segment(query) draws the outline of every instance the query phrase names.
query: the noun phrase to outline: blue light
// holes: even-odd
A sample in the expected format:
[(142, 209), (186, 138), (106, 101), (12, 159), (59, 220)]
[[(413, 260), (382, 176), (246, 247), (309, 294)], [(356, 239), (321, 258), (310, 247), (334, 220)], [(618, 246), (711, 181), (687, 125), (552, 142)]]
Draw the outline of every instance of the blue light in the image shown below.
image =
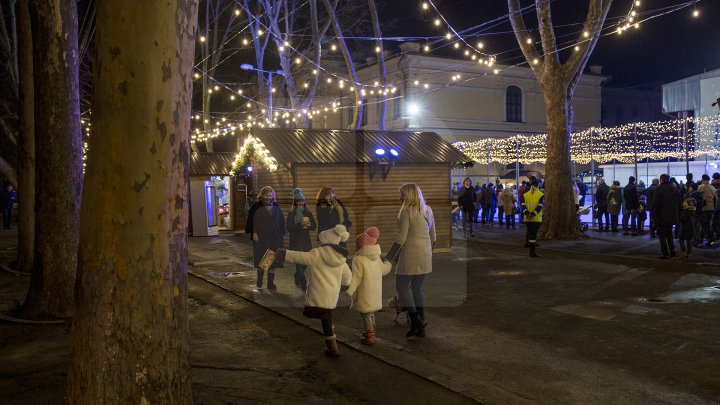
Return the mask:
[(377, 148), (375, 151), (375, 154), (379, 157), (384, 156), (386, 152), (385, 150), (381, 148)]
[(248, 172), (252, 172), (253, 170), (252, 166), (248, 166), (247, 169)]
[(390, 149), (390, 153), (393, 157), (397, 158), (399, 155), (398, 151), (396, 149), (392, 148)]

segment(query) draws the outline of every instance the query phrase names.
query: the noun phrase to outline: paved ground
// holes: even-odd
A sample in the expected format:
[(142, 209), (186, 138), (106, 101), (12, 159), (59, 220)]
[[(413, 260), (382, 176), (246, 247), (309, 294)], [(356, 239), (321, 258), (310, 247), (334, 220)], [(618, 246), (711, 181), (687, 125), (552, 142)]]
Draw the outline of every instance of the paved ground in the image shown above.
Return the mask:
[[(197, 403), (293, 402), (368, 403), (654, 403), (697, 404), (720, 403), (720, 269), (715, 250), (698, 250), (690, 261), (657, 261), (658, 242), (648, 238), (589, 232), (590, 238), (578, 241), (540, 243), (541, 259), (531, 260), (522, 246), (523, 228), (511, 232), (497, 226), (483, 226), (474, 240), (455, 239), (452, 253), (435, 255), (433, 272), (426, 283), (428, 328), (426, 338), (404, 338), (407, 325), (388, 308), (377, 317), (380, 342), (372, 348), (359, 345), (361, 318), (344, 307), (336, 311), (337, 332), (344, 356), (335, 360), (323, 358), (318, 322), (301, 317), (302, 293), (293, 284), (290, 266), (277, 274), (278, 292), (254, 289), (255, 273), (248, 265), (251, 247), (243, 234), (191, 239), (190, 315), (194, 394)], [(0, 327), (0, 358), (5, 366), (0, 374), (0, 392), (9, 393), (10, 403), (62, 403), (66, 336), (66, 326), (24, 326), (2, 323)], [(23, 299), (26, 280), (0, 273), (0, 305)], [(0, 234), (0, 259), (7, 259), (12, 253), (9, 235)], [(385, 277), (384, 297), (394, 296), (394, 276)]]

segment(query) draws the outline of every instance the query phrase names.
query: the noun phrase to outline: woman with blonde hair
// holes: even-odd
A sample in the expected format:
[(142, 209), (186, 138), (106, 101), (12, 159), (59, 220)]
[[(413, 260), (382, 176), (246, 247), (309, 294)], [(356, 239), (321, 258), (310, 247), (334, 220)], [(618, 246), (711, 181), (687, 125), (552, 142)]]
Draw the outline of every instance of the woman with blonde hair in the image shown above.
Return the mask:
[(432, 210), (425, 202), (420, 188), (417, 184), (409, 183), (403, 185), (400, 189), (400, 196), (402, 203), (398, 216), (398, 226), (396, 240), (389, 252), (399, 252), (396, 271), (396, 290), (411, 319), (411, 329), (405, 336), (425, 337), (425, 305), (422, 287), (425, 276), (432, 271), (432, 249), (436, 239), (434, 218)]

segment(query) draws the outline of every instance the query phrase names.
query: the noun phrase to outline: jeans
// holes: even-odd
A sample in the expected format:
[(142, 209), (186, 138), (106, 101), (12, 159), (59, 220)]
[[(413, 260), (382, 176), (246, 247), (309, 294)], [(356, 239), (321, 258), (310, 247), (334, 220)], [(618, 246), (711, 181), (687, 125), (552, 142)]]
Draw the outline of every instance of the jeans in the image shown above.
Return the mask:
[[(637, 209), (624, 209), (623, 214), (622, 222), (623, 232), (627, 232), (629, 231), (635, 233), (637, 232), (637, 227), (636, 223), (637, 219)], [(628, 220), (630, 220), (630, 230), (628, 230)]]
[(396, 275), (396, 290), (403, 304), (403, 307), (407, 309), (409, 314), (420, 312), (422, 317), (424, 311), (424, 298), (422, 290), (422, 287), (426, 274), (419, 275)]
[(706, 238), (706, 243), (710, 243), (714, 241), (714, 235), (712, 230), (710, 226), (713, 213), (712, 211), (702, 211), (700, 218), (702, 232), (700, 238), (700, 242), (702, 242), (703, 236)]
[(610, 215), (611, 219), (611, 229), (613, 232), (617, 231), (618, 227), (618, 220), (619, 215), (614, 215), (612, 214)]
[(504, 222), (503, 217), (504, 219), (504, 207), (498, 207), (498, 221), (501, 226)]
[(511, 226), (511, 224), (514, 229), (515, 225), (515, 215), (511, 214), (506, 214), (505, 222), (506, 226), (506, 229), (510, 229)]
[(468, 231), (472, 234), (475, 232), (473, 231), (474, 223), (473, 210), (463, 210), (462, 220), (463, 222), (463, 230), (466, 236), (467, 236)]
[[(597, 216), (598, 224), (598, 229), (602, 229), (604, 228), (609, 229), (610, 223), (610, 214), (604, 209), (598, 209), (598, 218)], [(604, 218), (604, 222), (603, 223), (603, 218)], [(605, 223), (605, 226), (602, 224)]]

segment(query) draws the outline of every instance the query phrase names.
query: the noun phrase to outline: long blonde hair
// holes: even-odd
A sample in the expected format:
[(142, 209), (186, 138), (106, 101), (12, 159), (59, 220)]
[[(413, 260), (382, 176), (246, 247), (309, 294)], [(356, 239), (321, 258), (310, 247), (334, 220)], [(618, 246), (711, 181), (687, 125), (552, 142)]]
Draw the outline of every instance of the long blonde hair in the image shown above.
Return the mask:
[(406, 183), (400, 187), (400, 193), (402, 201), (402, 205), (398, 216), (405, 210), (412, 215), (424, 216), (426, 212), (426, 204), (420, 187), (414, 183)]

